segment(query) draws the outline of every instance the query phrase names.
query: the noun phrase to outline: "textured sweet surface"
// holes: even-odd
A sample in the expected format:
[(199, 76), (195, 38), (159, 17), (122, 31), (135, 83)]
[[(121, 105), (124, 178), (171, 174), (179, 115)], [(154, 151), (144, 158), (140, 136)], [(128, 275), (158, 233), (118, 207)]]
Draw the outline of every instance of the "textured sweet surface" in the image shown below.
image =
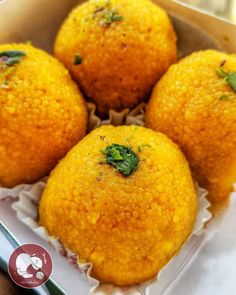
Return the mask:
[(221, 67), (226, 72), (236, 72), (236, 56), (210, 50), (195, 53), (172, 66), (157, 85), (153, 92), (152, 97), (147, 109), (146, 118), (146, 125), (157, 131), (165, 133), (181, 147), (189, 161), (193, 169), (194, 175), (201, 185), (210, 191), (210, 199), (214, 202), (218, 202), (227, 197), (232, 188), (232, 184), (236, 178), (236, 159), (235, 155), (236, 145), (236, 94), (230, 85), (217, 75), (216, 71)]
[[(75, 84), (71, 79), (67, 70), (57, 61), (52, 57), (42, 51), (25, 44), (14, 44), (10, 45), (0, 45), (0, 51), (13, 50), (18, 50), (23, 51), (27, 54), (19, 62), (8, 68), (0, 69), (0, 184), (7, 186), (13, 186), (24, 182), (29, 183), (38, 180), (49, 172), (74, 144), (85, 134), (87, 115), (83, 99)], [(6, 74), (10, 67), (11, 73)]]
[[(74, 9), (62, 26), (57, 37), (54, 49), (56, 57), (63, 62), (73, 75), (78, 82), (82, 90), (97, 103), (101, 112), (106, 112), (109, 108), (120, 110), (125, 107), (131, 107), (135, 105), (151, 93), (152, 88), (166, 70), (170, 64), (176, 61), (176, 37), (169, 19), (165, 11), (160, 8), (149, 0), (113, 0), (109, 1), (105, 0), (96, 1), (92, 0)], [(115, 13), (116, 20), (105, 26), (103, 20), (107, 21), (109, 11)], [(78, 65), (74, 65), (76, 55), (81, 57), (81, 63)]]
[[(145, 281), (153, 277), (181, 247), (183, 243), (191, 232), (196, 216), (196, 193), (187, 162), (178, 148), (164, 135), (142, 127), (128, 126), (115, 127), (107, 126), (94, 130), (74, 147), (52, 172), (40, 202), (39, 214), (41, 224), (45, 226), (51, 235), (59, 237), (64, 245), (79, 255), (81, 261), (88, 261), (94, 263), (92, 274), (103, 282), (109, 282), (123, 286)], [(139, 156), (140, 161), (137, 169), (130, 177), (124, 177), (110, 165), (105, 162), (104, 148), (113, 143), (128, 146)]]

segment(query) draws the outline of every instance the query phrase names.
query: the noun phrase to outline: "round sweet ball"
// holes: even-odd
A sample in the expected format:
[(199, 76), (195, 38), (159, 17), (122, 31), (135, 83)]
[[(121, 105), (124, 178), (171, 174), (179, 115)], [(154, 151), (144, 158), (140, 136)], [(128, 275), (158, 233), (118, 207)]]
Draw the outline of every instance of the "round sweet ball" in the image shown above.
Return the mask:
[(209, 191), (209, 199), (215, 203), (225, 200), (233, 189), (232, 185), (236, 180), (236, 159), (235, 155), (236, 145), (236, 56), (212, 50), (206, 51), (196, 52), (180, 61), (179, 63), (170, 67), (168, 71), (163, 77), (154, 89), (146, 114), (146, 126), (158, 131), (163, 132), (181, 147), (190, 163), (194, 176), (199, 183)]
[(87, 112), (83, 98), (76, 85), (72, 80), (67, 70), (55, 59), (48, 54), (28, 44), (6, 44), (0, 46), (0, 185), (10, 187), (23, 183), (32, 183), (47, 175), (50, 171), (69, 150), (75, 144), (84, 136), (86, 130), (87, 116)]
[(101, 114), (106, 113), (110, 108), (119, 111), (127, 107), (131, 108), (149, 96), (155, 84), (171, 64), (175, 62), (177, 57), (176, 40), (176, 36), (169, 18), (165, 11), (149, 0), (90, 0), (74, 9), (61, 27), (56, 40), (54, 49), (56, 57), (67, 67), (80, 86), (86, 96), (95, 101)]
[(155, 276), (158, 272), (179, 250), (191, 232), (194, 224), (197, 210), (196, 197), (196, 192), (187, 161), (178, 147), (164, 135), (142, 127), (128, 126), (115, 127), (107, 126), (96, 129), (88, 135), (74, 147), (52, 172), (42, 196), (39, 209), (40, 222), (52, 236), (59, 237), (63, 244), (78, 255), (79, 259), (84, 262), (93, 262), (92, 275), (104, 283), (111, 283), (121, 286), (127, 286), (145, 281)]

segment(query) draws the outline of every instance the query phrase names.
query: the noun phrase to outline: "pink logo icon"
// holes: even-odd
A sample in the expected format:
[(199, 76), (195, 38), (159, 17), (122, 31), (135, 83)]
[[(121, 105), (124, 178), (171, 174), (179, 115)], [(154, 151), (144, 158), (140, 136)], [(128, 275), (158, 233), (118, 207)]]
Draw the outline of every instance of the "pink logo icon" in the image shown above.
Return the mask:
[(10, 276), (15, 283), (20, 286), (24, 288), (33, 288), (38, 287), (44, 284), (49, 278), (51, 274), (52, 270), (52, 261), (50, 256), (47, 250), (40, 246), (35, 244), (26, 244), (21, 246), (14, 250), (10, 257), (8, 265), (8, 271)]

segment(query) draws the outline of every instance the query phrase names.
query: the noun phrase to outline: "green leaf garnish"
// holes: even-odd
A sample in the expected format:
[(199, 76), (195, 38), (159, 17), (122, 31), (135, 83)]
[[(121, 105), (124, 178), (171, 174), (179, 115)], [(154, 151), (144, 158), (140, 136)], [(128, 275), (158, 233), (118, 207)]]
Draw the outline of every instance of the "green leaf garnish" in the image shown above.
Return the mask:
[(227, 72), (225, 72), (221, 67), (216, 70), (216, 74), (221, 78), (225, 78), (227, 76)]
[(230, 85), (234, 92), (236, 92), (236, 72), (229, 72), (227, 75), (227, 81)]
[(117, 146), (111, 146), (109, 149), (109, 154), (112, 158), (114, 160), (123, 160), (123, 158), (120, 153), (119, 148), (118, 150)]
[(236, 72), (227, 72), (222, 68), (221, 67), (216, 70), (216, 74), (221, 78), (223, 78), (225, 82), (229, 84), (234, 92), (236, 92)]
[(5, 65), (10, 66), (14, 65), (15, 64), (20, 62), (25, 55), (26, 57), (26, 53), (23, 51), (12, 50), (10, 51), (4, 51), (0, 52), (0, 61), (4, 63)]
[(129, 176), (137, 169), (139, 161), (139, 157), (133, 152), (131, 148), (122, 145), (114, 144), (113, 144), (106, 147), (105, 154), (107, 163), (111, 165), (117, 169), (121, 174), (125, 176)]
[(76, 65), (80, 65), (82, 63), (82, 59), (80, 55), (77, 53), (76, 55), (75, 53), (73, 64)]

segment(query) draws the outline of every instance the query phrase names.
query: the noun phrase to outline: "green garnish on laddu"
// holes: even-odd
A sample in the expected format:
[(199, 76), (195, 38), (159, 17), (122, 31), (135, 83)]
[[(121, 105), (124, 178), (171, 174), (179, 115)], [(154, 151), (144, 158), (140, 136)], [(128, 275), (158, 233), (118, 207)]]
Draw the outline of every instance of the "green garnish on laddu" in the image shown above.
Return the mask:
[(8, 84), (8, 76), (16, 69), (15, 64), (18, 64), (26, 54), (24, 51), (11, 50), (9, 51), (1, 51), (0, 54), (0, 89), (8, 89), (10, 88)]
[(230, 100), (230, 97), (227, 95), (222, 95), (220, 98), (221, 101), (225, 101)]
[(80, 54), (76, 53), (74, 57), (74, 59), (73, 64), (76, 65), (80, 65), (82, 62), (82, 56), (81, 58)]
[(216, 70), (216, 74), (221, 78), (227, 83), (229, 84), (234, 92), (236, 92), (236, 72), (227, 72), (221, 67)]
[(106, 147), (105, 152), (106, 162), (116, 168), (122, 175), (127, 177), (131, 175), (138, 167), (139, 162), (139, 158), (136, 153), (134, 153), (130, 147), (128, 147), (121, 145), (115, 144), (113, 144)]
[(0, 62), (7, 66), (11, 66), (15, 64), (20, 62), (25, 55), (26, 57), (26, 53), (23, 51), (12, 50), (8, 51), (4, 51), (0, 52)]
[(116, 8), (113, 8), (112, 9), (110, 0), (108, 0), (106, 4), (102, 7), (97, 7), (93, 14), (93, 18), (99, 17), (99, 25), (103, 27), (107, 27), (111, 25), (114, 22), (122, 21), (123, 20), (123, 16), (121, 16), (118, 12)]
[(114, 22), (121, 21), (123, 20), (123, 16), (119, 15), (116, 9), (105, 9), (102, 16), (101, 20), (99, 21), (99, 25), (102, 26), (106, 27), (110, 25)]
[(149, 144), (142, 144), (138, 146), (138, 151), (141, 152), (142, 152), (145, 147), (151, 148), (151, 145)]

